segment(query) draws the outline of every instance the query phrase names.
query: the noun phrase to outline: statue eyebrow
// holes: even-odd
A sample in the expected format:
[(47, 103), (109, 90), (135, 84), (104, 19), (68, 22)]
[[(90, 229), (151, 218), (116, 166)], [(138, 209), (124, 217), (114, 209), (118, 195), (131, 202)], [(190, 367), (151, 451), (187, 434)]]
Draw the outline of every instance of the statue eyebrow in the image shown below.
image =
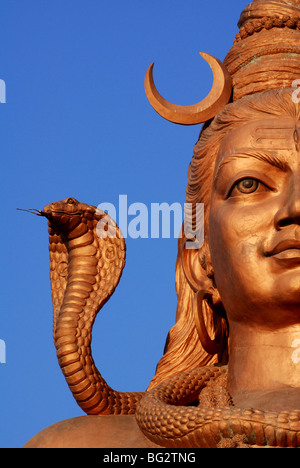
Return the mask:
[(219, 175), (219, 173), (224, 166), (230, 162), (240, 158), (254, 158), (263, 161), (284, 172), (287, 172), (288, 168), (287, 162), (283, 161), (274, 155), (270, 153), (258, 152), (251, 152), (243, 151), (238, 153), (233, 154), (227, 158), (224, 162), (222, 162), (218, 168), (217, 172), (214, 179), (216, 181)]

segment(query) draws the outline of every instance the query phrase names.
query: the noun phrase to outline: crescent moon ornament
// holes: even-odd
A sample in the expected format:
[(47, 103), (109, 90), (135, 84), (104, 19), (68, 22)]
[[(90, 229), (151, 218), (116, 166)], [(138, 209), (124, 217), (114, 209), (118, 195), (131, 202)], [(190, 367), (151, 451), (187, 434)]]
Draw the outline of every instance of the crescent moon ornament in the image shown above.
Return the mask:
[(200, 52), (200, 54), (210, 66), (213, 72), (214, 80), (212, 88), (209, 94), (205, 99), (194, 105), (185, 106), (173, 104), (164, 99), (158, 92), (155, 86), (153, 78), (153, 71), (154, 63), (151, 64), (146, 73), (144, 85), (147, 97), (151, 105), (160, 116), (174, 123), (185, 125), (193, 125), (202, 123), (216, 116), (224, 107), (228, 103), (231, 96), (232, 88), (232, 82), (230, 74), (223, 63), (216, 58), (204, 52)]

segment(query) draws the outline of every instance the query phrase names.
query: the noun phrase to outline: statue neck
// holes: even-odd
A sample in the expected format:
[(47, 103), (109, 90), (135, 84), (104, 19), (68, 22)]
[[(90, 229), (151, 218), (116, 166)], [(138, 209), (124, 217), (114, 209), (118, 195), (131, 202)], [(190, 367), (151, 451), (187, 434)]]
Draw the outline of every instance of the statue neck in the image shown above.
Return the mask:
[(230, 331), (228, 383), (228, 388), (236, 406), (250, 407), (273, 410), (300, 409), (300, 324), (291, 326), (277, 330), (268, 330), (234, 322), (230, 322)]

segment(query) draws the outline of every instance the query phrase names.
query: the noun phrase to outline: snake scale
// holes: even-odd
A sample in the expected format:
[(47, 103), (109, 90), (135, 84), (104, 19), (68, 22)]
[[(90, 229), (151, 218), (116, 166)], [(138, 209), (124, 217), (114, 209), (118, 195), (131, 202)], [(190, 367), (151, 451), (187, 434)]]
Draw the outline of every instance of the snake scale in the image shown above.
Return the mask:
[(73, 198), (68, 199), (50, 204), (36, 214), (47, 217), (49, 228), (50, 274), (54, 317), (53, 326), (53, 333), (59, 364), (71, 391), (79, 406), (89, 415), (118, 414), (136, 414), (137, 422), (142, 432), (151, 440), (157, 444), (166, 447), (215, 447), (222, 446), (222, 441), (234, 440), (238, 436), (242, 436), (245, 443), (250, 446), (289, 447), (300, 447), (300, 410), (276, 412), (237, 408), (233, 406), (200, 406), (191, 406), (198, 399), (199, 393), (210, 386), (226, 373), (226, 367), (203, 367), (171, 377), (147, 392), (118, 392), (109, 387), (97, 369), (93, 360), (91, 350), (92, 327), (97, 313), (111, 296), (119, 282), (125, 263), (126, 248), (124, 239), (114, 221), (105, 213), (92, 206), (79, 202)]

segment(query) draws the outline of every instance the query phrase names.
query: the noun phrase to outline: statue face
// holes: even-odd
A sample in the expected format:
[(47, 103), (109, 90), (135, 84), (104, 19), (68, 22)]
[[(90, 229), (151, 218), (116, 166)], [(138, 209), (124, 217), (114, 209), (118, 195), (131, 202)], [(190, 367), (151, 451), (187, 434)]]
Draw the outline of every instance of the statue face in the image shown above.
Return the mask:
[(300, 322), (300, 150), (300, 124), (291, 118), (271, 118), (246, 124), (242, 128), (232, 131), (222, 143), (216, 162), (212, 191), (209, 226), (210, 248), (216, 283), (230, 321), (237, 321), (269, 328), (277, 328)]

